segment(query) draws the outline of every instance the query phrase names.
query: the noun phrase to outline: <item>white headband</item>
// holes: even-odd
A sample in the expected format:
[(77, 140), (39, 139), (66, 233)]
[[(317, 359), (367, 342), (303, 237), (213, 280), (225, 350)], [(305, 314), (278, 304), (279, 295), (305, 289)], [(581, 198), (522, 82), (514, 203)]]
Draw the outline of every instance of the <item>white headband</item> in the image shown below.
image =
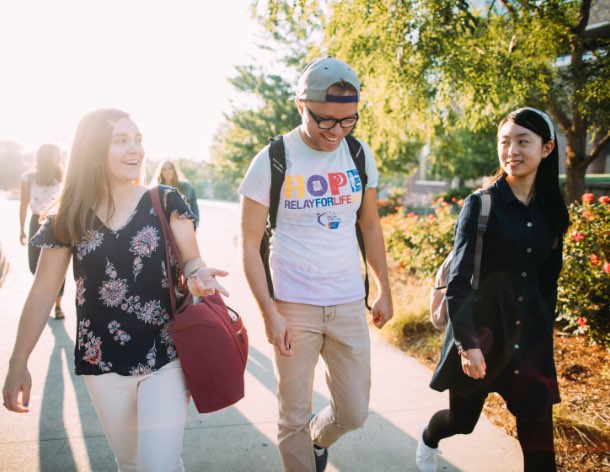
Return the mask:
[(552, 123), (548, 115), (545, 113), (537, 109), (530, 107), (525, 107), (524, 110), (529, 110), (534, 112), (538, 114), (544, 119), (548, 126), (550, 131), (550, 135), (552, 140), (555, 140), (555, 131)]

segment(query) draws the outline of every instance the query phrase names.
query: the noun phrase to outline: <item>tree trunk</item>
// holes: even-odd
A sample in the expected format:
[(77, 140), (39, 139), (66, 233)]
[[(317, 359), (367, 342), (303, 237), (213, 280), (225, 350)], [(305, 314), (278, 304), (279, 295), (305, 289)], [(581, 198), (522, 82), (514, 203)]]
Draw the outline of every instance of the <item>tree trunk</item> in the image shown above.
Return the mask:
[(573, 135), (567, 137), (566, 154), (566, 170), (565, 193), (565, 197), (566, 205), (580, 200), (585, 188), (585, 182), (586, 166), (582, 165), (586, 157), (586, 146), (582, 137)]

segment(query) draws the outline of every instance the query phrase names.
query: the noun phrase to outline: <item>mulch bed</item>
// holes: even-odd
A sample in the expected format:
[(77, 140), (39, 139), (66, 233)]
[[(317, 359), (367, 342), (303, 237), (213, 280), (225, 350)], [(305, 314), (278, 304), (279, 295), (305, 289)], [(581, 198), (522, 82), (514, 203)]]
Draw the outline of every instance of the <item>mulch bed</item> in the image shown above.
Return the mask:
[[(559, 381), (562, 404), (555, 406), (555, 441), (558, 470), (584, 472), (610, 470), (610, 351), (600, 346), (591, 346), (585, 337), (569, 335), (556, 329), (555, 342), (555, 358)], [(492, 393), (485, 404), (484, 413), (489, 420), (512, 436), (516, 437), (514, 417), (507, 410), (501, 397)], [(412, 329), (404, 333), (404, 338), (400, 340), (399, 345), (430, 368), (435, 366), (436, 359), (429, 349), (418, 350), (420, 339), (427, 334)], [(420, 331), (429, 331), (425, 328)]]

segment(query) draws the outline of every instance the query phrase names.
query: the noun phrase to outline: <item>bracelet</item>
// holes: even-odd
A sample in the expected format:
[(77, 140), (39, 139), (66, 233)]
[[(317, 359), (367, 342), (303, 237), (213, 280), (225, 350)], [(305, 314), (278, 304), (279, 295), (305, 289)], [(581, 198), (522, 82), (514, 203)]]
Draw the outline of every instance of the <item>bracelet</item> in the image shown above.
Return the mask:
[(190, 272), (189, 273), (186, 278), (188, 279), (191, 278), (196, 275), (197, 271), (200, 269), (206, 267), (204, 266), (200, 266)]
[(183, 272), (184, 274), (188, 274), (187, 277), (189, 277), (193, 276), (196, 271), (200, 268), (206, 266), (205, 262), (200, 258), (192, 258), (185, 262), (183, 268)]

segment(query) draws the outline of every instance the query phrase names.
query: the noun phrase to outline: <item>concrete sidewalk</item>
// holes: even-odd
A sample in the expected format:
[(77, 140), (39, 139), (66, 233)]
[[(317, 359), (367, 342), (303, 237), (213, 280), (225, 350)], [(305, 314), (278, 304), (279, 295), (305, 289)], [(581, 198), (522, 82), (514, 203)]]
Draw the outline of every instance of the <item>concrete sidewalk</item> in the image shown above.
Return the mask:
[[(237, 227), (237, 212), (235, 206), (201, 203), (200, 245), (208, 265), (230, 270), (230, 276), (222, 281), (232, 295), (226, 302), (241, 314), (248, 329), (251, 343), (246, 380), (246, 397), (235, 406), (216, 413), (199, 415), (191, 404), (184, 439), (184, 461), (188, 472), (211, 471), (235, 472), (282, 471), (276, 444), (277, 407), (271, 348), (266, 340), (260, 316), (239, 268), (235, 243)], [(74, 305), (74, 283), (69, 269), (64, 307), (66, 318), (63, 322), (51, 319), (30, 360), (30, 369), (34, 383), (29, 414), (19, 415), (0, 409), (0, 471), (29, 472), (116, 471), (116, 467), (85, 388), (82, 378), (73, 374), (73, 354), (76, 325)], [(387, 344), (376, 331), (372, 330), (373, 384), (369, 418), (364, 428), (346, 436), (330, 449), (328, 472), (416, 471), (414, 458), (418, 428), (437, 410), (447, 406), (447, 396), (428, 389), (431, 372), (401, 351)], [(0, 238), (10, 260), (11, 271), (0, 292), (0, 380), (3, 384), (21, 309), (33, 278), (27, 268), (27, 253), (18, 243), (18, 201), (0, 200), (0, 213), (5, 223), (0, 229)], [(518, 443), (482, 418), (472, 435), (452, 437), (441, 444), (440, 471), (520, 471), (522, 459)], [(313, 410), (319, 410), (328, 403), (329, 395), (325, 384), (323, 363), (319, 363), (316, 375)]]

